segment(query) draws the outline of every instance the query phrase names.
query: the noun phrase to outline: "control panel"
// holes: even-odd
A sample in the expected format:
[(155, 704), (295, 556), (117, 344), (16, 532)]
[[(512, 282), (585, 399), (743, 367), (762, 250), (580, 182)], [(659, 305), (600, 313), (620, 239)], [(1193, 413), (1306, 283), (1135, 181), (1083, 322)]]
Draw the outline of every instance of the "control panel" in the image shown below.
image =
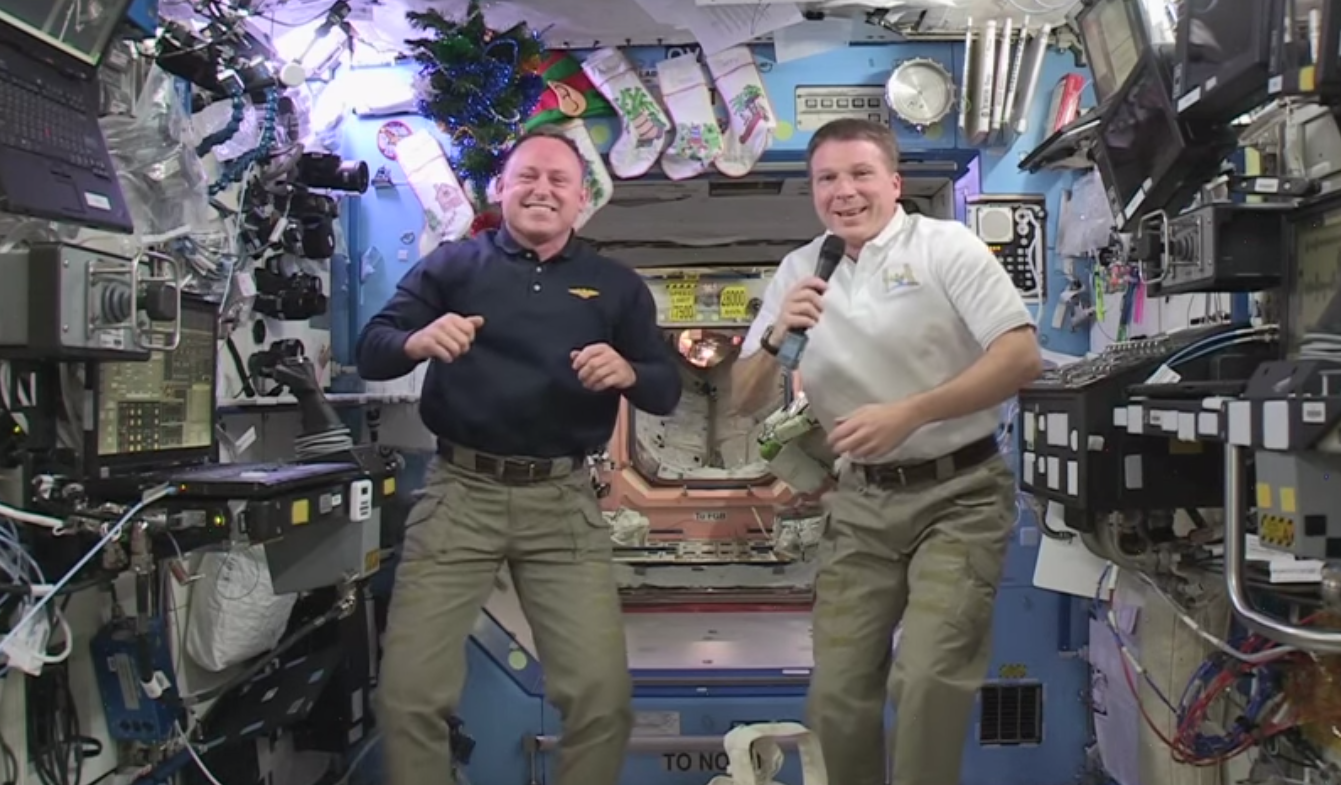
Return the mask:
[(1222, 499), (1221, 482), (1223, 467), (1214, 451), (1172, 448), (1169, 439), (1131, 433), (1116, 420), (1115, 408), (1127, 401), (1127, 387), (1147, 380), (1168, 359), (1184, 349), (1229, 328), (1218, 325), (1162, 335), (1155, 338), (1114, 343), (1097, 356), (1052, 370), (1019, 393), (1020, 485), (1023, 491), (1064, 505), (1067, 525), (1081, 531), (1091, 531), (1097, 514), (1115, 510), (1163, 509), (1212, 506)]
[(1292, 205), (1280, 203), (1241, 204), (1237, 203), (1213, 203), (1163, 221), (1151, 221), (1142, 226), (1135, 253), (1146, 265), (1146, 275), (1151, 295), (1166, 295), (1186, 293), (1259, 291), (1279, 286), (1282, 280), (1279, 256), (1283, 240), (1285, 216)]
[(1058, 389), (1080, 391), (1123, 377), (1131, 371), (1152, 371), (1165, 359), (1203, 339), (1228, 330), (1225, 325), (1211, 325), (1161, 334), (1145, 339), (1112, 342), (1096, 355), (1079, 361), (1046, 370), (1027, 390)]
[(1047, 250), (1046, 223), (1047, 215), (1045, 198), (1041, 195), (979, 195), (967, 199), (968, 225), (990, 248), (1009, 274), (1016, 288), (1026, 300), (1042, 302), (1046, 297), (1046, 278)]
[(663, 327), (691, 328), (696, 327), (748, 327), (761, 307), (765, 291), (775, 271), (773, 267), (753, 268), (657, 268), (640, 270), (653, 294), (657, 309), (658, 323)]
[(156, 255), (130, 259), (88, 248), (60, 243), (40, 243), (26, 249), (0, 253), (0, 320), (0, 356), (9, 359), (42, 359), (64, 361), (146, 359), (152, 349), (174, 350), (180, 340), (181, 268), (177, 261)]
[(850, 85), (846, 86), (797, 86), (794, 93), (796, 110), (795, 121), (797, 130), (813, 132), (832, 120), (851, 118), (875, 121), (889, 126), (890, 114), (884, 96), (885, 88), (880, 85)]

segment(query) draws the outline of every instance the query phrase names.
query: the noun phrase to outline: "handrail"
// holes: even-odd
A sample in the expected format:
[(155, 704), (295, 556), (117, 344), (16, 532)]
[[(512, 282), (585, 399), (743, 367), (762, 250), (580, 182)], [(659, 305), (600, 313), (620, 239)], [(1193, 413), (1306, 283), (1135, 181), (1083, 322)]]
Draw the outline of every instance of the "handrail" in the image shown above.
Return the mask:
[(1341, 632), (1310, 629), (1283, 622), (1262, 613), (1251, 607), (1247, 597), (1245, 576), (1246, 532), (1244, 509), (1245, 473), (1243, 448), (1227, 443), (1224, 448), (1225, 464), (1224, 501), (1224, 543), (1225, 577), (1230, 602), (1235, 613), (1247, 627), (1257, 633), (1277, 641), (1286, 646), (1319, 653), (1334, 654), (1341, 653)]

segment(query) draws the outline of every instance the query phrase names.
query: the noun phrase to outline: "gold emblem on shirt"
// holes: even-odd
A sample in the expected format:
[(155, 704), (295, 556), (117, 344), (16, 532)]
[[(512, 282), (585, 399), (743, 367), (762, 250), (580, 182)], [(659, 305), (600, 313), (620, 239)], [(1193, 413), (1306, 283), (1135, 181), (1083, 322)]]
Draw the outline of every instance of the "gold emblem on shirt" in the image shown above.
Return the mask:
[(570, 294), (585, 300), (591, 299), (599, 296), (599, 292), (596, 290), (588, 288), (572, 288), (568, 290)]
[(886, 291), (891, 292), (910, 287), (914, 287), (920, 284), (909, 264), (905, 263), (899, 268), (887, 268), (883, 274)]

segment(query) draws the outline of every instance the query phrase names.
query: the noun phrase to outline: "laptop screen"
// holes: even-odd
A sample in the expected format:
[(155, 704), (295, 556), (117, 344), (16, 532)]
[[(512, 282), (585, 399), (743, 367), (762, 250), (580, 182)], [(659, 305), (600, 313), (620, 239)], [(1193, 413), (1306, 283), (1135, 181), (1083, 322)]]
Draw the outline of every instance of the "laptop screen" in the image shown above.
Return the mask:
[(81, 61), (94, 66), (98, 65), (115, 31), (120, 24), (130, 0), (0, 0), (0, 22), (7, 23)]

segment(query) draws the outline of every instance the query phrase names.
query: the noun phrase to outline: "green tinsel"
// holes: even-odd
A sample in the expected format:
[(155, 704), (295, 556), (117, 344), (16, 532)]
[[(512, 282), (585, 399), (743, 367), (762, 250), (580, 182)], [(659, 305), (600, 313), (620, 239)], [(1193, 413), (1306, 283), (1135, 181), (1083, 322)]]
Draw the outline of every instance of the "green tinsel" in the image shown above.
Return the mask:
[(464, 21), (451, 21), (435, 10), (407, 13), (407, 20), (417, 29), (431, 33), (433, 37), (407, 40), (414, 59), (420, 63), (427, 90), (420, 97), (419, 112), (432, 120), (453, 139), (451, 157), (458, 175), (469, 181), (481, 210), (487, 203), (486, 190), (491, 180), (500, 173), (504, 150), (520, 133), (523, 121), (530, 116), (544, 88), (543, 78), (536, 72), (545, 48), (524, 22), (499, 33), (488, 29), (478, 0), (470, 0)]

